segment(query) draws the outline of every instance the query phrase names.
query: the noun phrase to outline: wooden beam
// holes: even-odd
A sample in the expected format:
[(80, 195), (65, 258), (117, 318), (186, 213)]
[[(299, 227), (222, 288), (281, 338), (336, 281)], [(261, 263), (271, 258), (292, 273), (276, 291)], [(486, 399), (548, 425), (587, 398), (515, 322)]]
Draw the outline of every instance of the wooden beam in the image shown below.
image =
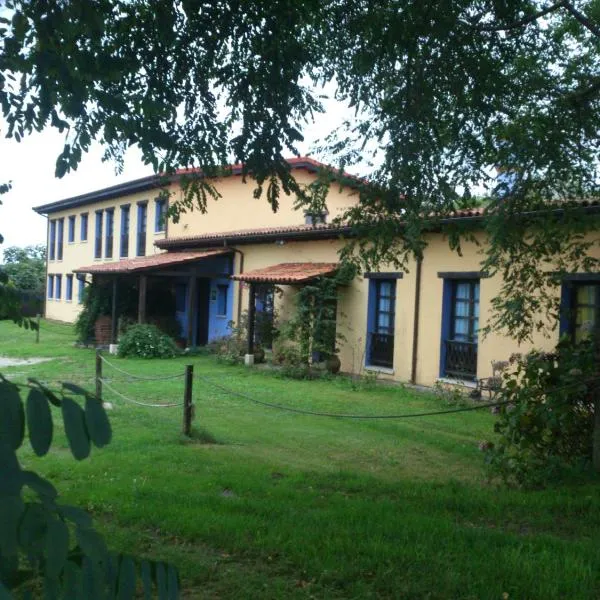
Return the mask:
[(255, 320), (255, 284), (250, 282), (249, 289), (248, 321), (248, 339), (247, 354), (250, 355), (254, 354), (254, 342)]
[(118, 278), (116, 275), (113, 279), (112, 294), (112, 311), (111, 334), (111, 344), (117, 344), (117, 333), (118, 335), (117, 320), (118, 317), (117, 312), (117, 304), (118, 282)]
[(139, 277), (139, 287), (138, 310), (138, 323), (143, 324), (146, 322), (146, 307), (147, 285), (147, 276), (142, 273)]
[(188, 283), (187, 304), (187, 346), (192, 348), (194, 340), (194, 307), (196, 304), (196, 298), (197, 276), (195, 270), (189, 277)]

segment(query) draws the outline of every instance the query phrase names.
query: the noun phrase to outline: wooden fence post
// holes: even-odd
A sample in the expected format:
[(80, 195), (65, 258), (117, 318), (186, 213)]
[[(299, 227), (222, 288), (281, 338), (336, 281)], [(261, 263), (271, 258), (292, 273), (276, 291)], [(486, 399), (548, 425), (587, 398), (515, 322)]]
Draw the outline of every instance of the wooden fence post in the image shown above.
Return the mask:
[(36, 336), (36, 343), (39, 343), (40, 339), (40, 325), (41, 315), (38, 313), (36, 316), (37, 325)]
[(193, 365), (186, 365), (185, 370), (185, 383), (184, 392), (183, 415), (183, 434), (189, 438), (191, 431), (192, 412), (193, 408), (192, 403), (193, 373)]
[(96, 352), (95, 367), (95, 378), (96, 392), (96, 396), (98, 400), (102, 401), (102, 365), (101, 350), (97, 348)]

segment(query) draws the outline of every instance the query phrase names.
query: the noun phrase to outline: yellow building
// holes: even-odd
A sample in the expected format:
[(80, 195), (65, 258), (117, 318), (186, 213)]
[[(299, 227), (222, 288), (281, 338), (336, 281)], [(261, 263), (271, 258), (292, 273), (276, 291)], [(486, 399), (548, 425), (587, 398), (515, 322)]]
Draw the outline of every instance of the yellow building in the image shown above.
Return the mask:
[[(295, 291), (310, 279), (335, 273), (345, 238), (353, 233), (347, 228), (333, 225), (331, 220), (358, 201), (352, 189), (332, 185), (327, 200), (327, 213), (311, 216), (294, 208), (294, 198), (282, 195), (279, 209), (275, 214), (265, 200), (253, 198), (253, 181), (243, 182), (239, 167), (233, 167), (231, 174), (213, 182), (221, 198), (209, 201), (206, 214), (195, 211), (183, 213), (177, 223), (164, 218), (170, 202), (177, 201), (182, 192), (176, 176), (168, 185), (171, 193), (168, 203), (159, 195), (163, 181), (153, 176), (37, 207), (35, 211), (48, 217), (48, 247), (46, 317), (73, 323), (80, 310), (84, 286), (94, 277), (112, 283), (114, 298), (135, 295), (138, 321), (145, 322), (154, 312), (169, 316), (176, 322), (181, 340), (189, 346), (203, 344), (227, 335), (229, 322), (239, 323), (242, 312), (250, 308), (268, 315), (275, 307), (282, 318), (293, 310)], [(438, 380), (474, 385), (476, 379), (492, 375), (492, 361), (506, 360), (513, 352), (529, 350), (530, 345), (520, 347), (512, 340), (495, 333), (482, 340), (477, 330), (491, 312), (491, 301), (502, 285), (498, 277), (486, 278), (480, 271), (480, 247), (465, 241), (461, 256), (451, 251), (443, 234), (430, 233), (422, 264), (409, 264), (406, 274), (383, 267), (379, 273), (362, 273), (349, 285), (340, 287), (337, 305), (337, 330), (343, 337), (339, 353), (343, 372), (377, 371), (381, 377), (431, 386)], [(563, 305), (573, 307), (574, 323), (562, 322), (552, 339), (540, 337), (534, 340), (534, 347), (549, 349), (555, 345), (560, 331), (575, 331), (600, 303), (595, 276), (578, 274), (563, 291)], [(306, 157), (288, 161), (299, 184), (313, 183), (324, 165)], [(113, 303), (112, 338), (116, 337), (117, 302)], [(456, 219), (481, 217), (477, 211), (456, 215)], [(274, 285), (284, 293), (274, 295)]]

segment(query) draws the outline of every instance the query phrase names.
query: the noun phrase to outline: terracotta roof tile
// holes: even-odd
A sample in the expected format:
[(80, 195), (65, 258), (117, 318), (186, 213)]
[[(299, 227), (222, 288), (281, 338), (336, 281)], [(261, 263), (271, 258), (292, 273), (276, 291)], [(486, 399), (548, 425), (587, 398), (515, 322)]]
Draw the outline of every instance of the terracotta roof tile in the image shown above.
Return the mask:
[(267, 283), (286, 284), (303, 283), (318, 277), (333, 274), (338, 268), (340, 263), (315, 263), (307, 262), (305, 263), (284, 263), (250, 271), (238, 275), (234, 275), (232, 279), (253, 283)]
[(76, 273), (107, 274), (128, 273), (150, 270), (169, 266), (173, 266), (182, 264), (213, 256), (230, 253), (229, 249), (222, 248), (218, 249), (211, 249), (180, 252), (170, 252), (158, 254), (151, 256), (141, 257), (116, 261), (107, 263), (100, 263), (78, 268), (73, 271)]

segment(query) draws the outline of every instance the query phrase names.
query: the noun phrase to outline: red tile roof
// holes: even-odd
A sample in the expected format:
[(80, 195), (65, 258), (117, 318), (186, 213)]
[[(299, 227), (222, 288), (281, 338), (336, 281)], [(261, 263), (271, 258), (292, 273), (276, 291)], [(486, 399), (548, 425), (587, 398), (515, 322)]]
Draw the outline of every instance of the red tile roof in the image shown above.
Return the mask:
[(228, 249), (221, 248), (217, 249), (210, 249), (179, 252), (170, 252), (143, 257), (128, 259), (105, 263), (100, 263), (78, 268), (73, 271), (77, 273), (107, 274), (130, 273), (151, 270), (165, 267), (178, 265), (218, 255), (226, 254), (232, 252)]
[(333, 274), (339, 267), (339, 263), (284, 263), (250, 271), (245, 272), (241, 274), (232, 276), (234, 280), (256, 283), (295, 284), (298, 283), (303, 283), (318, 277)]

